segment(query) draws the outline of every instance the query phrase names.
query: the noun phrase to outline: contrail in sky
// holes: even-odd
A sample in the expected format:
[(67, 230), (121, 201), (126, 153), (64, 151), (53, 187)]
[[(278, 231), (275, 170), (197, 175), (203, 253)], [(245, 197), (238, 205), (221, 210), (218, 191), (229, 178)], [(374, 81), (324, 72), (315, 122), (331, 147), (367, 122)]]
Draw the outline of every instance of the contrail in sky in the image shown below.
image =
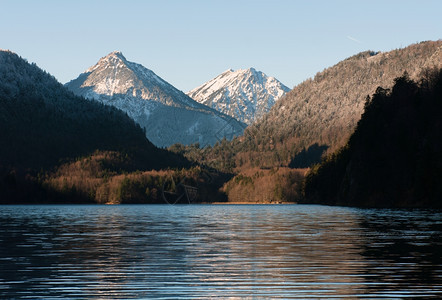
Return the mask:
[(351, 36), (347, 36), (347, 38), (355, 42), (362, 44), (362, 42), (355, 38)]

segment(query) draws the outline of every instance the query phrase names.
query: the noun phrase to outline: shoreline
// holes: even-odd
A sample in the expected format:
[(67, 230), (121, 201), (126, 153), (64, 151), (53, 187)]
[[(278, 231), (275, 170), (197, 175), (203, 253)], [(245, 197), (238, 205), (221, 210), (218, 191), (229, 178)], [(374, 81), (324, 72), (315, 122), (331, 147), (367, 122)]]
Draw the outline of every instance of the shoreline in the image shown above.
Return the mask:
[(208, 203), (204, 202), (200, 204), (204, 204), (223, 205), (223, 204), (230, 205), (280, 205), (295, 204), (299, 204), (296, 202), (248, 202), (243, 201), (239, 202), (212, 202)]

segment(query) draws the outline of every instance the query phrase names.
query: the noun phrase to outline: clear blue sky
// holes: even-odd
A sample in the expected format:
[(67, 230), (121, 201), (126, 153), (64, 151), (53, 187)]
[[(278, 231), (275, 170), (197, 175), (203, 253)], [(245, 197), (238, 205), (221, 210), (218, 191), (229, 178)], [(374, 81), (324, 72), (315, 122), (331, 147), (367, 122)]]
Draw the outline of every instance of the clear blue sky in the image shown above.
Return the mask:
[(63, 83), (75, 78), (100, 58), (115, 50), (121, 50), (128, 60), (142, 64), (181, 90), (187, 91), (203, 83), (229, 68), (235, 69), (253, 67), (278, 79), (291, 88), (297, 84), (345, 58), (365, 50), (387, 51), (425, 40), (436, 40), (442, 38), (442, 1), (419, 0), (415, 1), (397, 0), (343, 1), (245, 0), (157, 1), (107, 0), (103, 1), (63, 0), (41, 1), (0, 0), (0, 48), (12, 50), (50, 73)]

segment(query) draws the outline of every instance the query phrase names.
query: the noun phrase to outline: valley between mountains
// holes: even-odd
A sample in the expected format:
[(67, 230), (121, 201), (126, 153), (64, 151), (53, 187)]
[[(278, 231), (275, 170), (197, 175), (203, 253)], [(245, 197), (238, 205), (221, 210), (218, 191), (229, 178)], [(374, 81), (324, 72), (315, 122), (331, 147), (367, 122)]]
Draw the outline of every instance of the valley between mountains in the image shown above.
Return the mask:
[(147, 68), (129, 60), (120, 52), (116, 51), (104, 56), (73, 80), (63, 85), (51, 75), (12, 52), (0, 50), (0, 191), (0, 203), (99, 203), (108, 204), (131, 203), (324, 203), (333, 205), (407, 207), (441, 207), (442, 191), (439, 187), (442, 180), (442, 127), (441, 123), (442, 83), (442, 40), (423, 42), (387, 52), (366, 51), (354, 55), (320, 72), (291, 89), (276, 79), (253, 68), (226, 71), (186, 93), (179, 90)]

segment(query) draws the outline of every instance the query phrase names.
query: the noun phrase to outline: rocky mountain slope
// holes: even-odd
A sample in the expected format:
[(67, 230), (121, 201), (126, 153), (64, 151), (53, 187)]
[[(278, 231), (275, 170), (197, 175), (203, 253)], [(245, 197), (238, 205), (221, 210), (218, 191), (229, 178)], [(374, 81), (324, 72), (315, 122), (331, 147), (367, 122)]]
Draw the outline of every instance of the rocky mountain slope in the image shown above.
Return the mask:
[(128, 61), (121, 52), (115, 51), (100, 59), (98, 63), (87, 70), (77, 78), (66, 84), (66, 87), (78, 95), (93, 99), (105, 104), (114, 106), (124, 111), (140, 125), (146, 132), (148, 139), (158, 146), (165, 147), (176, 143), (189, 144), (198, 143), (203, 146), (207, 144), (213, 144), (225, 137), (230, 140), (235, 136), (241, 135), (245, 126), (241, 123), (215, 110), (198, 103), (162, 79), (153, 72), (139, 64)]
[(188, 92), (187, 95), (199, 102), (215, 109), (249, 125), (261, 118), (267, 113), (277, 100), (287, 93), (290, 89), (273, 77), (268, 77), (262, 72), (258, 71), (253, 68), (244, 70), (240, 69), (235, 71), (229, 69), (211, 80), (196, 88)]

